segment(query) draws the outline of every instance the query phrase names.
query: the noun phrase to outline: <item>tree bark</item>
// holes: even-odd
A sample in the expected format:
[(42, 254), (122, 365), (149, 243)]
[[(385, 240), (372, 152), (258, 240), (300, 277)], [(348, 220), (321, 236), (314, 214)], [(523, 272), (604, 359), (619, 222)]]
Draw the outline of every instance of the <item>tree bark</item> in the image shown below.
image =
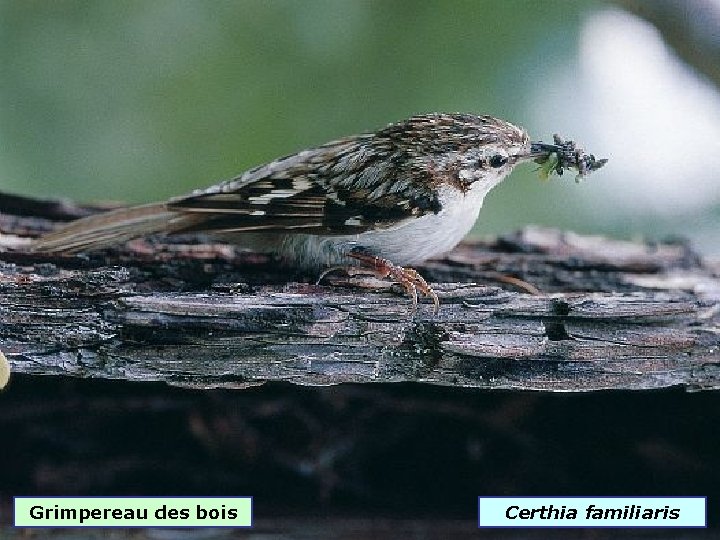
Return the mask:
[[(70, 204), (0, 195), (0, 348), (16, 373), (168, 382), (178, 386), (243, 388), (269, 381), (286, 381), (305, 385), (407, 381), (479, 388), (578, 391), (605, 389), (646, 389), (681, 385), (689, 389), (714, 389), (720, 387), (720, 274), (717, 265), (704, 260), (683, 243), (634, 243), (535, 228), (487, 241), (465, 243), (441, 260), (430, 261), (418, 270), (432, 283), (442, 302), (438, 315), (424, 302), (413, 316), (401, 291), (366, 287), (379, 283), (349, 282), (337, 277), (320, 286), (310, 284), (315, 277), (291, 272), (267, 258), (199, 235), (138, 240), (112, 250), (80, 256), (35, 254), (24, 251), (25, 241), (66, 221), (99, 210)], [(520, 279), (543, 291), (537, 295), (518, 288)]]

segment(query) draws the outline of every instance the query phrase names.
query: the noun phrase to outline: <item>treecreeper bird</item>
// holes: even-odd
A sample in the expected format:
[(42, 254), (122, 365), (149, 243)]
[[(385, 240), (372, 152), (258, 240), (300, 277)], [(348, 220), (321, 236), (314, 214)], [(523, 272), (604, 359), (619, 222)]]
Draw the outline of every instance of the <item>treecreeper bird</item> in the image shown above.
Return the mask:
[(163, 202), (132, 207), (80, 219), (34, 241), (32, 250), (69, 253), (106, 247), (144, 235), (201, 231), (216, 234), (253, 250), (277, 253), (286, 264), (316, 272), (341, 265), (351, 273), (369, 273), (401, 283), (416, 307), (418, 294), (432, 298), (437, 312), (438, 296), (412, 266), (453, 249), (473, 227), (487, 192), (506, 178), (517, 164), (529, 161), (540, 163), (545, 176), (550, 172), (561, 174), (565, 168), (575, 168), (581, 177), (605, 164), (555, 135), (554, 144), (531, 143), (525, 130), (495, 117), (464, 114), (429, 114), (415, 116), (373, 132), (341, 139), (274, 160), (221, 183)]

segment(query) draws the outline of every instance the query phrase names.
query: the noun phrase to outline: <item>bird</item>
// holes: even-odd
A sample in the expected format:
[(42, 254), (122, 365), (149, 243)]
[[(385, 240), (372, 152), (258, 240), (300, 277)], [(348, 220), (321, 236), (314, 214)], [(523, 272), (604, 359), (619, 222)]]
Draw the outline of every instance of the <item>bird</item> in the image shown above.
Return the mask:
[(413, 266), (452, 250), (474, 226), (486, 195), (522, 163), (532, 161), (545, 165), (545, 170), (560, 174), (567, 168), (576, 168), (579, 176), (600, 168), (607, 160), (599, 160), (556, 135), (552, 144), (531, 141), (525, 129), (493, 116), (458, 113), (419, 114), (371, 132), (339, 139), (285, 156), (252, 168), (233, 178), (167, 201), (123, 208), (79, 219), (36, 239), (31, 246), (32, 251), (72, 253), (101, 249), (147, 235), (198, 232), (212, 233), (241, 246), (278, 255), (283, 264), (300, 269), (322, 273), (320, 278), (340, 267), (350, 274), (367, 273), (401, 284), (416, 310), (419, 294), (432, 300), (436, 313), (439, 306), (438, 295)]

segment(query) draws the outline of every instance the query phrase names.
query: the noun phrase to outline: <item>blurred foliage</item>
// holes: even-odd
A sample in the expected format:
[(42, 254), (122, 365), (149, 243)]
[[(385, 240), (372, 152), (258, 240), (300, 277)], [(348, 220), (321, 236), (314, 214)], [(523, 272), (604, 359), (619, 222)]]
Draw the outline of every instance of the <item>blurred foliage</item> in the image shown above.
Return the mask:
[[(156, 0), (114, 2), (40, 2), (6, 1), (0, 4), (0, 64), (3, 74), (0, 84), (0, 173), (4, 186), (31, 194), (66, 195), (85, 200), (102, 198), (143, 201), (176, 194), (230, 176), (262, 161), (337, 137), (373, 129), (419, 111), (485, 111), (521, 122), (533, 82), (547, 61), (568, 62), (576, 39), (574, 23), (588, 3), (548, 2), (343, 1), (209, 2)], [(547, 29), (556, 27), (559, 12), (563, 17), (562, 29), (549, 35)]]
[[(555, 127), (531, 125), (537, 82), (548, 73), (575, 66), (580, 22), (599, 4), (591, 1), (470, 0), (376, 1), (324, 0), (296, 1), (193, 1), (189, 0), (55, 1), (0, 0), (0, 189), (49, 197), (65, 196), (84, 201), (109, 200), (139, 202), (161, 199), (214, 183), (279, 156), (336, 138), (373, 129), (418, 112), (456, 111), (494, 114), (525, 126), (535, 139), (549, 138)], [(621, 215), (609, 226), (607, 216), (593, 216), (592, 205), (572, 182), (538, 183), (531, 166), (525, 166), (491, 194), (481, 216), (479, 230), (490, 233), (534, 222), (589, 231), (622, 231), (627, 222)]]

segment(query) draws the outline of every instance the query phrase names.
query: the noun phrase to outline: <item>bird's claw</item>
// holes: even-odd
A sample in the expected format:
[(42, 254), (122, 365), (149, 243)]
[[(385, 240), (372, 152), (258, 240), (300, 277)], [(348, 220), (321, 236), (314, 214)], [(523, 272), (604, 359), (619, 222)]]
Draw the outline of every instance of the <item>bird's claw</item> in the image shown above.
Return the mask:
[(434, 307), (433, 311), (436, 315), (439, 310), (439, 299), (436, 293), (423, 277), (414, 269), (404, 267), (397, 265), (386, 259), (360, 252), (353, 252), (348, 255), (363, 263), (371, 269), (373, 274), (380, 278), (390, 278), (395, 282), (402, 286), (412, 302), (412, 311), (416, 312), (418, 303), (418, 293), (419, 293), (432, 299)]

